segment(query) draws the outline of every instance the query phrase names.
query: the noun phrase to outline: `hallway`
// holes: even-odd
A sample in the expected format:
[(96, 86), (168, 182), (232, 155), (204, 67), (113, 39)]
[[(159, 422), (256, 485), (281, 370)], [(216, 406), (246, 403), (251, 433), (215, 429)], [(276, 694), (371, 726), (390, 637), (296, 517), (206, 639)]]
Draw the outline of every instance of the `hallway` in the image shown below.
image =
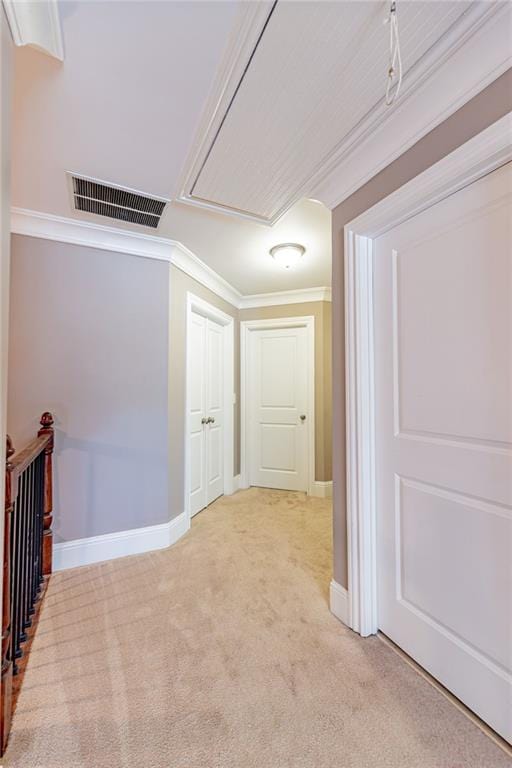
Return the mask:
[(291, 493), (253, 488), (219, 500), (193, 520), (191, 532), (170, 549), (55, 574), (52, 578), (14, 720), (4, 765), (19, 768), (237, 768), (500, 768), (511, 765), (510, 759), (454, 707), (377, 638), (363, 640), (339, 623), (328, 611), (331, 552), (331, 501)]

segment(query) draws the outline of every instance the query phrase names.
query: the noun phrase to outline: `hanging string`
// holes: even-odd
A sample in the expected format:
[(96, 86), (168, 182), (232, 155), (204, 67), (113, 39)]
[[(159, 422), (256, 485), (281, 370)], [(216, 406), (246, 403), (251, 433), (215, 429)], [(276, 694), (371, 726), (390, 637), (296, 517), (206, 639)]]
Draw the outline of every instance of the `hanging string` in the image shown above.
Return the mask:
[(399, 38), (396, 2), (392, 2), (388, 19), (386, 21), (390, 26), (390, 40), (389, 55), (388, 80), (386, 90), (386, 105), (391, 106), (397, 99), (400, 89), (402, 81), (402, 64)]

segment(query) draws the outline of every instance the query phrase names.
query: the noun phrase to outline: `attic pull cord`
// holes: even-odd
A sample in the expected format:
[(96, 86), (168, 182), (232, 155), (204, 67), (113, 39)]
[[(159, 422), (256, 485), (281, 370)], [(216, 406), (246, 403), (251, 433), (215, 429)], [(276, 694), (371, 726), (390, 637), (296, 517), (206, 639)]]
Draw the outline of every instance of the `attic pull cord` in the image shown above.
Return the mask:
[(396, 2), (392, 2), (389, 15), (385, 23), (389, 23), (390, 27), (390, 43), (389, 56), (388, 79), (386, 90), (386, 105), (391, 106), (397, 99), (400, 89), (402, 81), (402, 65), (399, 39)]

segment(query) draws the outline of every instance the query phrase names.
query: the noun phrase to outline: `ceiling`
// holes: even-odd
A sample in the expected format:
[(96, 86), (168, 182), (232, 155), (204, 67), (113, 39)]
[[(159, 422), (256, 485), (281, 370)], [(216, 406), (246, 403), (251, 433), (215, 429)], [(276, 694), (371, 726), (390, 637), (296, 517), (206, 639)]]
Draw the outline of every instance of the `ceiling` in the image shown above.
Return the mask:
[[(191, 198), (240, 211), (266, 221), (274, 221), (289, 205), (337, 145), (353, 132), (363, 119), (383, 101), (389, 57), (389, 27), (385, 24), (389, 11), (389, 2), (279, 2), (269, 8), (264, 30), (232, 101), (226, 105), (219, 130), (208, 145), (206, 156), (191, 180), (188, 191)], [(402, 59), (405, 79), (429, 49), (453, 26), (460, 26), (472, 2), (398, 2)]]
[[(66, 175), (69, 171), (172, 200), (165, 210), (155, 235), (181, 242), (244, 295), (330, 285), (331, 243), (330, 212), (321, 204), (304, 198), (315, 195), (316, 185), (362, 131), (369, 132), (402, 109), (382, 112), (389, 32), (383, 24), (389, 2), (287, 2), (228, 0), (223, 2), (157, 1), (59, 2), (65, 53), (64, 64), (27, 47), (15, 51), (13, 155), (13, 206), (24, 209), (105, 224), (139, 232), (143, 228), (73, 211)], [(490, 10), (491, 2), (402, 2), (398, 4), (405, 71), (403, 100), (418, 78), (428, 74), (431, 58), (440, 59)], [(280, 270), (267, 254), (271, 246), (285, 241), (301, 242), (307, 248), (301, 267), (293, 271)]]

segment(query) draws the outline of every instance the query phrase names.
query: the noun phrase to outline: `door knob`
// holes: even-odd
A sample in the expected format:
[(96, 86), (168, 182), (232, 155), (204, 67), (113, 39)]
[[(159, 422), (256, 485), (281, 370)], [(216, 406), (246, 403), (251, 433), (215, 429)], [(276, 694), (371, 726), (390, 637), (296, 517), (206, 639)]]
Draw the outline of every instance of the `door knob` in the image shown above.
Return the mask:
[(209, 423), (215, 423), (215, 418), (211, 417), (209, 419)]
[(201, 420), (201, 424), (203, 424), (203, 425), (209, 422), (208, 421), (204, 416)]
[(306, 419), (306, 415), (305, 414), (302, 414), (300, 415), (300, 419), (303, 423)]

